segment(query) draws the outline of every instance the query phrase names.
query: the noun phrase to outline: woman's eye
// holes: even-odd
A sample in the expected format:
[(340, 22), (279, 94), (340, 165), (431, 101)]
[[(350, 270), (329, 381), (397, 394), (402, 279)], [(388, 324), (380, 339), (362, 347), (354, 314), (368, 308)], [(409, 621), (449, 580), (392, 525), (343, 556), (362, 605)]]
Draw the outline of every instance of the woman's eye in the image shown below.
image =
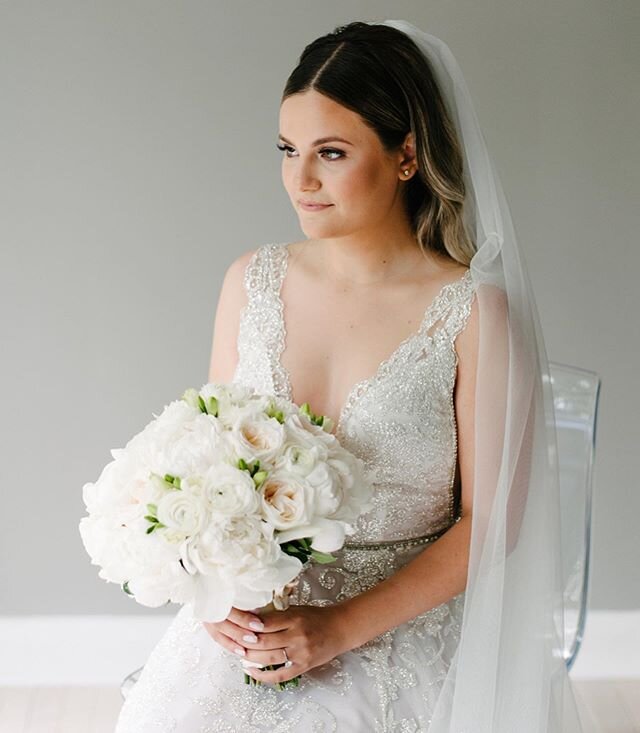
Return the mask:
[(285, 157), (290, 157), (289, 152), (294, 150), (290, 146), (283, 144), (277, 144), (276, 146), (279, 150), (283, 151), (287, 151), (287, 156)]
[[(328, 148), (324, 148), (319, 151), (321, 155), (326, 153), (331, 154), (336, 154), (336, 157), (331, 157), (327, 160), (337, 160), (344, 155), (342, 151), (336, 149)], [(286, 151), (286, 157), (293, 157), (289, 154), (295, 150), (291, 146), (284, 144), (277, 144), (277, 148), (282, 151)]]
[(323, 148), (320, 152), (321, 154), (326, 153), (332, 154), (336, 153), (338, 157), (332, 158), (328, 158), (331, 160), (337, 160), (338, 158), (343, 156), (343, 152), (339, 150), (335, 149), (327, 148)]

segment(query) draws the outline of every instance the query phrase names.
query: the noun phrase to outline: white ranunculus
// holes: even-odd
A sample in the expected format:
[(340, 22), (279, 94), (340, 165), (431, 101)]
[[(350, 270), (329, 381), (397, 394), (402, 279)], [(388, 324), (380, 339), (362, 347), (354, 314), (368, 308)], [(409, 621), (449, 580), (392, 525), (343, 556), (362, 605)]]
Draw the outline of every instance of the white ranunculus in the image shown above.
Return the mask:
[(209, 508), (212, 513), (226, 515), (249, 515), (257, 512), (260, 504), (254, 481), (250, 474), (246, 471), (227, 464), (222, 463), (211, 466), (203, 477), (203, 488)]
[(290, 436), (290, 439), (300, 445), (315, 446), (322, 456), (326, 456), (326, 452), (334, 446), (338, 444), (336, 437), (321, 427), (312, 423), (306, 415), (301, 415), (299, 410), (289, 413), (284, 423)]
[(204, 384), (198, 392), (209, 409), (210, 397), (215, 397), (217, 402), (218, 414), (217, 418), (220, 422), (224, 430), (230, 430), (241, 414), (256, 414), (263, 413), (269, 403), (269, 396), (258, 393), (253, 389), (238, 383), (214, 383)]
[(196, 492), (190, 491), (186, 481), (180, 490), (169, 490), (157, 505), (157, 519), (170, 530), (174, 530), (187, 536), (193, 535), (201, 530), (208, 518), (208, 512), (204, 499)]

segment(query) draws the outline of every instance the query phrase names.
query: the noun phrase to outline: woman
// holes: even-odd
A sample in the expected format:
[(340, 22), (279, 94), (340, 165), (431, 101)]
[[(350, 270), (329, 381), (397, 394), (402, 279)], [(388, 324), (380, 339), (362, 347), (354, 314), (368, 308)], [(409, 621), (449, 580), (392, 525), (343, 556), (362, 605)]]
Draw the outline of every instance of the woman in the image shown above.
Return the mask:
[[(546, 359), (534, 304), (505, 201), (485, 148), (462, 77), (446, 45), (401, 20), (379, 24), (354, 22), (310, 43), (287, 82), (279, 111), (282, 178), (307, 239), (291, 244), (265, 244), (240, 256), (226, 272), (216, 316), (209, 380), (238, 382), (287, 397), (333, 419), (336, 436), (376, 472), (375, 503), (334, 563), (305, 570), (287, 611), (260, 613), (234, 609), (223, 623), (200, 624), (185, 606), (152, 654), (121, 712), (116, 733), (154, 731), (403, 731), (509, 733), (581, 730), (563, 659), (558, 627), (557, 476), (550, 457), (549, 394), (542, 388)], [(271, 684), (302, 675), (301, 686), (278, 692)], [(244, 684), (245, 668), (262, 686)]]

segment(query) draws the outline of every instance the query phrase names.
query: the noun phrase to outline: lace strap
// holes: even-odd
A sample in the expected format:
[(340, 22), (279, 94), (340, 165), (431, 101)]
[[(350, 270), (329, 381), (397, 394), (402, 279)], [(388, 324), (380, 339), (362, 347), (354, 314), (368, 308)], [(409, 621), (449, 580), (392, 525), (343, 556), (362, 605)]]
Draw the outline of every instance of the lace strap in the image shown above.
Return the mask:
[(245, 271), (244, 283), (249, 301), (253, 302), (255, 298), (267, 293), (278, 295), (285, 272), (287, 251), (282, 244), (274, 243), (269, 243), (259, 247), (250, 258)]
[(444, 320), (443, 327), (452, 343), (464, 328), (469, 318), (475, 293), (475, 287), (470, 270), (468, 270), (464, 277), (456, 284), (455, 290), (450, 304), (451, 306)]
[(260, 385), (259, 390), (272, 392), (290, 399), (291, 391), (287, 373), (280, 361), (280, 356), (285, 346), (286, 335), (283, 314), (283, 305), (280, 295), (280, 290), (286, 270), (288, 250), (284, 244), (270, 243), (261, 246), (255, 251), (246, 266), (244, 280), (248, 302), (243, 315), (244, 328), (242, 341), (246, 364), (250, 364), (252, 383)]

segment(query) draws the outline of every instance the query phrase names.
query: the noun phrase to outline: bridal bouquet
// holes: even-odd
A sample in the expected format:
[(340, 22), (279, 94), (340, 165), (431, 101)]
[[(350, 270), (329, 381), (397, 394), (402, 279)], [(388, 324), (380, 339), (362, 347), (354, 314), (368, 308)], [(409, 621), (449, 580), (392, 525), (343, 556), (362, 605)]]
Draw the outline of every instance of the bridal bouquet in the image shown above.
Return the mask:
[(121, 449), (110, 450), (114, 459), (105, 466), (96, 482), (83, 485), (83, 499), (89, 514), (80, 521), (80, 535), (93, 564), (100, 566), (99, 578), (119, 584), (142, 605), (154, 607), (170, 602), (192, 604), (195, 618), (216, 623), (226, 618), (232, 606), (246, 610), (267, 606), (286, 607), (286, 596), (304, 565), (313, 562), (330, 562), (335, 559), (330, 553), (341, 548), (357, 517), (371, 507), (372, 479), (361, 460), (346, 450), (330, 432), (332, 419), (314, 415), (306, 402), (301, 408), (286, 399), (258, 393), (241, 385), (210, 383), (198, 390), (190, 389), (170, 404)]

